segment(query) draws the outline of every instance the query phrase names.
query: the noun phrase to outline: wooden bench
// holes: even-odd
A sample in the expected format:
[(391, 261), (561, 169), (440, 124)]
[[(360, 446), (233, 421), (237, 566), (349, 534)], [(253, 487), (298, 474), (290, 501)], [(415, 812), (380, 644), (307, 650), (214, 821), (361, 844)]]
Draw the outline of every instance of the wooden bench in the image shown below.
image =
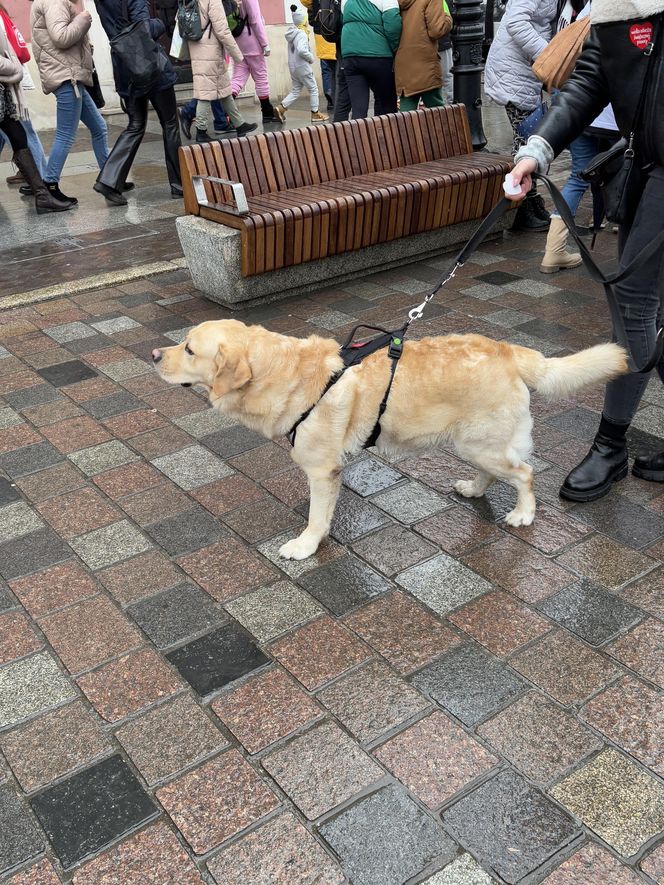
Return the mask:
[(465, 109), (461, 104), (446, 107), (301, 128), (180, 148), (180, 159), (186, 213), (240, 231), (240, 271), (243, 278), (249, 278), (482, 218), (501, 199), (503, 178), (511, 168), (511, 158), (473, 152)]

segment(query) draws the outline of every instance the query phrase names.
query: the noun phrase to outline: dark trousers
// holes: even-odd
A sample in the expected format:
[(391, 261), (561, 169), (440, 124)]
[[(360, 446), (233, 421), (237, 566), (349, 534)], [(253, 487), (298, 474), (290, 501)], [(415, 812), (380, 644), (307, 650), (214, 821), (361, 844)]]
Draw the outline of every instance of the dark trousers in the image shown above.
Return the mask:
[(127, 127), (117, 140), (97, 180), (101, 183), (121, 193), (146, 129), (148, 114), (148, 103), (152, 105), (157, 114), (163, 133), (165, 161), (169, 181), (171, 185), (181, 185), (178, 157), (178, 149), (181, 144), (174, 87), (170, 87), (164, 90), (154, 91), (145, 96), (125, 98), (125, 108), (128, 118)]
[(14, 153), (28, 147), (27, 135), (25, 130), (19, 120), (12, 119), (7, 116), (0, 121), (0, 129), (4, 134), (9, 142)]
[(340, 42), (337, 43), (336, 84), (334, 100), (334, 109), (333, 122), (341, 122), (349, 119), (351, 111), (351, 102), (345, 75), (345, 71), (344, 60), (341, 54), (341, 49)]
[(330, 102), (334, 106), (336, 78), (336, 60), (320, 59), (321, 76), (323, 83), (323, 91), (328, 101), (328, 110)]
[[(217, 99), (210, 102), (211, 104), (215, 131), (222, 131), (228, 128), (228, 121), (227, 116), (223, 108), (221, 100)], [(179, 109), (181, 114), (186, 119), (193, 122), (196, 115), (197, 99), (191, 99)]]
[(386, 58), (351, 56), (344, 57), (345, 75), (351, 102), (353, 119), (368, 117), (369, 97), (370, 90), (374, 96), (374, 116), (397, 112), (397, 100), (392, 57)]
[[(631, 351), (637, 364), (644, 364), (652, 352), (660, 319), (660, 297), (664, 283), (664, 251), (659, 251), (638, 271), (613, 288), (621, 308)], [(650, 174), (633, 222), (630, 226), (621, 227), (619, 240), (620, 262), (621, 270), (664, 228), (664, 167), (655, 167)], [(649, 375), (631, 374), (621, 376), (607, 384), (603, 414), (614, 423), (627, 424), (631, 422), (649, 379)], [(656, 369), (660, 377), (664, 382), (664, 365), (661, 360)]]

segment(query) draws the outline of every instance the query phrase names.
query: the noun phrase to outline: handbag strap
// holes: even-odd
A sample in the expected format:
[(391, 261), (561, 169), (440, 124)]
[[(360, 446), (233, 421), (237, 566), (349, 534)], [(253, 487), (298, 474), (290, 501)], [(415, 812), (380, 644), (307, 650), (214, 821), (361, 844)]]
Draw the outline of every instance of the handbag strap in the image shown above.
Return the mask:
[(651, 41), (643, 52), (648, 58), (641, 90), (635, 114), (630, 129), (627, 152), (633, 152), (633, 147), (635, 135), (640, 124), (645, 104), (645, 100), (655, 53), (659, 45), (659, 40), (661, 28), (661, 22), (662, 16), (660, 15), (657, 20)]

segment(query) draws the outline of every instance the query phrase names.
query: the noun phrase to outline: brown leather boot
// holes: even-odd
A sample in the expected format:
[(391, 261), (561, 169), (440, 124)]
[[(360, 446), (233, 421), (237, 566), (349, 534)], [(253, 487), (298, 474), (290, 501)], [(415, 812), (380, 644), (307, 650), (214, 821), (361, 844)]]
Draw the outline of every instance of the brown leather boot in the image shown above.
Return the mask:
[(32, 188), (35, 198), (35, 205), (38, 214), (66, 211), (73, 208), (73, 204), (59, 199), (54, 195), (50, 193), (38, 170), (33, 157), (29, 149), (25, 148), (15, 152), (13, 159), (15, 164), (19, 169), (27, 182)]

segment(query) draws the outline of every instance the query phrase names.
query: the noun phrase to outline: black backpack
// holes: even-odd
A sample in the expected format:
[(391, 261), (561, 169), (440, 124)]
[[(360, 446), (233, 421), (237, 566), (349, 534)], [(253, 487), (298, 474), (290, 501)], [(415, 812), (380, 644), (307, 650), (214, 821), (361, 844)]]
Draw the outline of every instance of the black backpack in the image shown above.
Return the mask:
[(335, 43), (339, 40), (341, 32), (342, 20), (341, 4), (340, 0), (319, 0), (318, 6), (318, 10), (315, 17), (318, 27), (317, 32), (328, 42)]
[(233, 38), (237, 38), (248, 24), (248, 16), (243, 15), (239, 0), (222, 0), (227, 22)]
[(182, 38), (196, 42), (202, 39), (204, 31), (201, 21), (198, 0), (178, 0), (177, 22), (179, 31)]

